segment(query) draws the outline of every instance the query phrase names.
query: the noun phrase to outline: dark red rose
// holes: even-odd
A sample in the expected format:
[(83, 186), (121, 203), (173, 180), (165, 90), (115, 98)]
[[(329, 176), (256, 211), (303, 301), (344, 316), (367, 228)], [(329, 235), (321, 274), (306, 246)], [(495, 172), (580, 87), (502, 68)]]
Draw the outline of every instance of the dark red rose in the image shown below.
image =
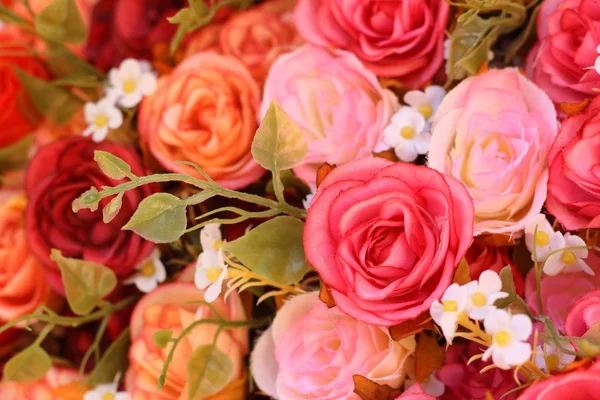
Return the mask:
[(41, 148), (29, 164), (26, 179), (26, 188), (29, 200), (26, 212), (26, 225), (27, 237), (32, 251), (43, 264), (50, 284), (58, 291), (64, 291), (58, 266), (49, 258), (51, 249), (55, 248), (61, 250), (64, 256), (92, 261), (108, 266), (120, 277), (127, 276), (135, 266), (149, 255), (154, 245), (132, 232), (121, 230), (122, 226), (128, 221), (142, 199), (154, 192), (155, 187), (145, 186), (125, 192), (120, 213), (107, 225), (102, 220), (102, 207), (108, 203), (109, 199), (102, 200), (99, 209), (93, 212), (85, 208), (76, 213), (72, 211), (71, 202), (93, 185), (100, 190), (102, 186), (114, 186), (122, 182), (108, 178), (99, 168), (93, 159), (95, 150), (107, 151), (125, 160), (131, 166), (133, 174), (140, 175), (146, 174), (141, 159), (133, 149), (109, 142), (95, 143), (90, 138), (80, 137), (72, 137), (51, 143)]

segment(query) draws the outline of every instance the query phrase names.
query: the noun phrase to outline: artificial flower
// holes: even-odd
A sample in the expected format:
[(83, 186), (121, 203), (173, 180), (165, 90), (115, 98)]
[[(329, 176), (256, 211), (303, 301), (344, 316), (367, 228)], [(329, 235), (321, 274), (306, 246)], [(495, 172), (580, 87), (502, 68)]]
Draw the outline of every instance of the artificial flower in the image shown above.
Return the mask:
[[(562, 272), (575, 272), (582, 271), (590, 275), (594, 275), (595, 273), (584, 260), (588, 257), (588, 250), (585, 241), (578, 236), (567, 233), (566, 234), (553, 236), (552, 250), (557, 250), (550, 254), (544, 263), (543, 272), (549, 275), (556, 275)], [(561, 249), (565, 249), (562, 251), (557, 251)]]
[(459, 316), (465, 311), (468, 302), (466, 288), (455, 283), (452, 283), (445, 292), (440, 301), (436, 300), (430, 306), (430, 313), (434, 321), (442, 328), (442, 332), (449, 344), (450, 342), (451, 344), (457, 329)]
[[(317, 291), (296, 296), (287, 301), (276, 315), (272, 326), (261, 335), (251, 355), (250, 368), (258, 387), (266, 394), (276, 399), (285, 400), (334, 399), (355, 399), (353, 375), (361, 375), (379, 384), (400, 387), (406, 376), (409, 356), (414, 352), (416, 343), (413, 336), (397, 341), (391, 338), (388, 329), (358, 321), (341, 312), (338, 307), (329, 308), (319, 300)], [(307, 361), (299, 363), (298, 359)]]
[(432, 85), (427, 87), (424, 91), (414, 90), (408, 91), (403, 98), (404, 102), (419, 112), (428, 123), (433, 121), (433, 118), (443, 99), (446, 94), (445, 89), (440, 86)]
[(200, 289), (207, 289), (205, 293), (205, 301), (212, 302), (218, 297), (221, 292), (224, 280), (227, 276), (227, 265), (224, 261), (223, 257), (223, 253), (221, 249), (217, 251), (205, 251), (200, 254), (196, 265), (195, 282), (196, 286)]
[[(536, 347), (534, 360), (537, 366), (542, 370), (548, 373), (564, 369), (569, 364), (575, 360), (575, 356), (564, 352), (554, 344), (549, 342), (544, 342), (541, 346), (539, 345)], [(565, 349), (571, 351), (575, 351), (574, 346), (567, 342), (565, 342), (560, 345)]]
[(132, 400), (132, 396), (127, 392), (118, 390), (118, 381), (111, 383), (99, 384), (93, 389), (86, 392), (83, 397), (83, 400)]
[(456, 180), (427, 167), (404, 163), (396, 163), (380, 158), (369, 158), (342, 165), (334, 169), (320, 185), (309, 210), (304, 232), (304, 246), (307, 259), (330, 289), (333, 298), (341, 311), (359, 320), (376, 325), (390, 326), (415, 318), (428, 310), (435, 299), (439, 299), (451, 284), (455, 269), (471, 243), (473, 234), (473, 203), (464, 186)]
[(445, 391), (445, 386), (443, 382), (439, 380), (436, 376), (436, 372), (434, 372), (423, 382), (421, 384), (423, 391), (429, 395), (437, 398), (443, 395)]
[[(544, 214), (539, 214), (528, 222), (524, 229), (525, 237), (525, 242), (528, 249), (532, 254), (532, 261), (543, 262), (553, 249), (551, 245), (553, 237), (555, 242), (560, 241), (557, 236), (562, 236), (560, 232), (555, 232), (551, 225)], [(534, 255), (534, 245), (535, 247), (535, 258)]]
[(417, 109), (409, 107), (402, 107), (399, 111), (394, 114), (391, 119), (391, 123), (383, 131), (382, 141), (383, 145), (376, 147), (375, 151), (382, 150), (390, 147), (394, 148), (395, 153), (401, 161), (407, 162), (411, 162), (415, 161), (419, 154), (426, 154), (429, 149), (429, 143), (431, 139), (431, 134), (425, 131), (426, 125), (426, 121), (424, 117)]
[(200, 242), (203, 252), (210, 252), (208, 251), (216, 252), (219, 250), (224, 242), (220, 229), (220, 224), (216, 223), (206, 225), (200, 231)]
[(565, 399), (574, 400), (598, 400), (598, 385), (600, 385), (600, 363), (596, 363), (586, 370), (577, 370), (567, 374), (563, 374), (551, 377), (547, 379), (537, 381), (529, 387), (519, 396), (519, 400), (561, 400)]
[(435, 115), (428, 159), (428, 166), (460, 180), (467, 188), (475, 204), (475, 234), (489, 233), (512, 234), (524, 229), (529, 220), (540, 213), (546, 196), (548, 173), (546, 167), (546, 158), (557, 132), (556, 112), (552, 103), (544, 93), (515, 69), (506, 68), (499, 70), (492, 70), (466, 79), (448, 93)]
[(469, 318), (476, 320), (483, 320), (497, 308), (493, 304), (499, 299), (507, 297), (508, 293), (501, 291), (502, 287), (502, 282), (498, 274), (488, 269), (481, 274), (478, 281), (472, 281), (463, 286), (466, 292), (467, 302), (466, 308)]
[(160, 258), (160, 252), (156, 247), (147, 259), (142, 262), (135, 267), (135, 272), (132, 277), (125, 280), (125, 283), (133, 283), (141, 292), (148, 293), (157, 288), (159, 283), (165, 282), (166, 276), (166, 270)]
[(378, 75), (396, 77), (409, 88), (418, 88), (431, 79), (443, 63), (443, 43), (450, 6), (444, 0), (423, 0), (416, 8), (412, 2), (389, 2), (383, 3), (373, 0), (345, 2), (341, 0), (299, 0), (294, 15), (297, 28), (306, 41), (317, 46), (346, 49), (357, 56), (365, 66)]
[(484, 353), (482, 360), (485, 361), (492, 357), (493, 364), (502, 369), (506, 369), (523, 364), (530, 358), (532, 352), (531, 345), (526, 342), (531, 334), (532, 330), (532, 322), (528, 317), (522, 314), (510, 315), (507, 311), (500, 309), (496, 309), (487, 315), (484, 321), (485, 331), (492, 336), (492, 343)]
[(91, 136), (94, 141), (98, 143), (106, 139), (109, 129), (117, 129), (123, 124), (123, 114), (115, 105), (115, 99), (110, 96), (96, 102), (98, 103), (87, 102), (84, 107), (84, 116), (88, 126), (83, 132), (84, 136)]
[(0, 384), (0, 398), (3, 400), (61, 400), (66, 399), (63, 397), (59, 398), (55, 393), (58, 393), (61, 387), (80, 381), (82, 377), (76, 369), (66, 368), (61, 368), (54, 366), (41, 378), (36, 380), (23, 382), (3, 380)]
[(565, 319), (565, 332), (568, 336), (577, 337), (582, 337), (596, 324), (600, 321), (600, 290), (593, 290), (581, 297), (571, 304)]
[(408, 389), (394, 400), (437, 400), (437, 398), (432, 396), (425, 392), (421, 384), (417, 383), (411, 385)]
[(266, 80), (259, 117), (264, 116), (272, 102), (276, 101), (281, 107), (298, 125), (308, 145), (308, 152), (304, 160), (294, 167), (294, 173), (311, 186), (315, 186), (316, 172), (321, 165), (326, 162), (332, 165), (369, 157), (380, 140), (382, 132), (395, 110), (397, 101), (391, 92), (382, 88), (374, 74), (363, 66), (357, 58), (350, 53), (341, 50), (327, 49), (306, 45), (277, 59), (273, 65)]
[(118, 68), (114, 68), (109, 71), (109, 82), (110, 86), (108, 91), (112, 92), (117, 99), (117, 104), (124, 107), (129, 108), (134, 107), (140, 103), (143, 97), (151, 94), (156, 90), (157, 82), (156, 76), (151, 70), (150, 63), (129, 58), (123, 61)]

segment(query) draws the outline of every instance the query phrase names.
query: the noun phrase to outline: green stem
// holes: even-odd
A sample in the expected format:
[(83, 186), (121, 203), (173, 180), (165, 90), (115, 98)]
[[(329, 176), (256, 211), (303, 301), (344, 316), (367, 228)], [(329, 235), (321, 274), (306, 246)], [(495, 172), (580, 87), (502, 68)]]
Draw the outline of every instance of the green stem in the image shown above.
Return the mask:
[(88, 363), (89, 359), (92, 355), (92, 354), (98, 350), (101, 340), (107, 327), (108, 323), (110, 319), (110, 315), (106, 315), (102, 320), (99, 327), (96, 333), (95, 339), (90, 347), (86, 352), (83, 358), (81, 363), (79, 373), (83, 374)]
[(40, 346), (41, 344), (44, 340), (55, 327), (55, 324), (49, 323), (51, 324), (46, 325), (40, 332), (31, 346)]

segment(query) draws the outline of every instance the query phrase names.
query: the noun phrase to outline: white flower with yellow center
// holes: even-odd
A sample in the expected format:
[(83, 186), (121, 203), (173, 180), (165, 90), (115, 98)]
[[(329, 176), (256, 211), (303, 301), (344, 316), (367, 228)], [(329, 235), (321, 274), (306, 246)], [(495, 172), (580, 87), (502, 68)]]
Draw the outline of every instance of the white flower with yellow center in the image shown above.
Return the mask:
[(508, 296), (508, 293), (501, 291), (502, 283), (498, 274), (493, 271), (487, 270), (480, 274), (479, 281), (472, 281), (464, 285), (467, 295), (467, 302), (466, 311), (469, 317), (474, 320), (484, 320), (490, 313), (497, 308), (493, 305), (497, 300)]
[(207, 289), (204, 296), (206, 302), (212, 302), (218, 297), (222, 290), (223, 282), (227, 275), (227, 264), (224, 262), (223, 253), (221, 249), (217, 251), (206, 251), (201, 253), (196, 264), (195, 283), (198, 288), (203, 290)]
[(448, 342), (451, 343), (458, 326), (458, 319), (461, 313), (464, 311), (467, 304), (467, 294), (465, 288), (455, 283), (448, 287), (440, 301), (435, 300), (430, 307), (430, 313), (436, 324), (440, 326), (445, 337)]
[(538, 262), (543, 262), (552, 250), (551, 242), (559, 240), (557, 236), (562, 236), (559, 232), (555, 232), (551, 225), (544, 214), (539, 214), (530, 220), (525, 227), (525, 242), (528, 249), (532, 254), (532, 260), (535, 261), (533, 253), (534, 247), (535, 246), (536, 257)]
[(132, 400), (132, 396), (128, 392), (124, 391), (118, 391), (118, 376), (113, 383), (109, 383), (97, 385), (94, 389), (86, 392), (83, 397), (83, 400)]
[[(567, 354), (560, 350), (558, 347), (551, 343), (544, 343), (542, 346), (537, 345), (535, 353), (535, 364), (542, 370), (548, 373), (561, 370), (571, 363), (576, 359), (575, 355)], [(574, 346), (567, 342), (562, 344), (563, 348), (570, 351), (575, 351)]]
[(166, 270), (160, 258), (160, 253), (158, 249), (154, 249), (150, 256), (145, 260), (135, 267), (135, 272), (132, 277), (128, 278), (125, 282), (127, 284), (135, 284), (136, 286), (141, 292), (148, 293), (154, 290), (158, 285), (160, 283), (164, 282), (166, 278)]
[(309, 194), (304, 198), (303, 203), (304, 208), (307, 210), (309, 209), (315, 194), (314, 192), (313, 192)]
[(133, 59), (127, 59), (122, 62), (118, 68), (111, 69), (109, 73), (109, 82), (110, 86), (108, 90), (118, 98), (118, 104), (127, 108), (131, 108), (139, 104), (143, 97), (151, 94), (155, 91), (157, 84), (157, 77), (151, 70), (150, 64), (145, 61), (140, 61)]
[(429, 145), (431, 138), (431, 134), (425, 131), (426, 122), (423, 116), (416, 110), (410, 107), (404, 106), (391, 117), (391, 123), (384, 129), (382, 139), (382, 144), (375, 149), (375, 152), (392, 147), (399, 159), (405, 162), (410, 162), (415, 161), (419, 154), (426, 154), (429, 149)]
[(556, 275), (562, 272), (576, 272), (583, 271), (590, 275), (595, 275), (594, 271), (588, 266), (584, 259), (588, 257), (588, 251), (585, 241), (580, 237), (567, 233), (563, 235), (557, 236), (551, 245), (553, 251), (563, 249), (563, 251), (554, 252), (548, 256), (543, 268), (543, 272), (551, 276)]
[(94, 142), (100, 142), (104, 140), (108, 133), (109, 129), (117, 129), (123, 124), (123, 116), (121, 111), (114, 105), (114, 99), (109, 96), (96, 103), (88, 102), (84, 105), (84, 118), (88, 125), (88, 127), (84, 130), (83, 135), (87, 137), (91, 135)]
[(433, 85), (428, 87), (424, 91), (414, 90), (408, 91), (403, 98), (404, 102), (419, 112), (427, 122), (431, 122), (435, 114), (446, 94), (444, 87)]
[(524, 363), (529, 360), (532, 352), (531, 345), (526, 342), (532, 331), (532, 321), (524, 314), (511, 315), (503, 309), (494, 309), (484, 320), (485, 332), (492, 336), (492, 343), (484, 353), (482, 360), (486, 361), (491, 357), (494, 364), (499, 368), (506, 370)]
[(220, 224), (209, 224), (200, 230), (200, 241), (202, 248), (203, 252), (214, 251), (212, 252), (217, 252), (221, 247), (224, 242), (220, 229)]

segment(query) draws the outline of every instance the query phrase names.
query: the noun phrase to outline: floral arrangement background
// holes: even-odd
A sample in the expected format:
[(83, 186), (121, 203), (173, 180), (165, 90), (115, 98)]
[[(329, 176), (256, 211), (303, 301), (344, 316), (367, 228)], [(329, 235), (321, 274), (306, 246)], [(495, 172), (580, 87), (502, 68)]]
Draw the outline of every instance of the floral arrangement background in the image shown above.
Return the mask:
[(600, 375), (600, 171), (600, 0), (188, 0), (1, 0), (0, 13), (0, 400), (178, 400), (268, 398), (287, 400), (319, 399), (406, 400), (457, 399), (596, 399)]

